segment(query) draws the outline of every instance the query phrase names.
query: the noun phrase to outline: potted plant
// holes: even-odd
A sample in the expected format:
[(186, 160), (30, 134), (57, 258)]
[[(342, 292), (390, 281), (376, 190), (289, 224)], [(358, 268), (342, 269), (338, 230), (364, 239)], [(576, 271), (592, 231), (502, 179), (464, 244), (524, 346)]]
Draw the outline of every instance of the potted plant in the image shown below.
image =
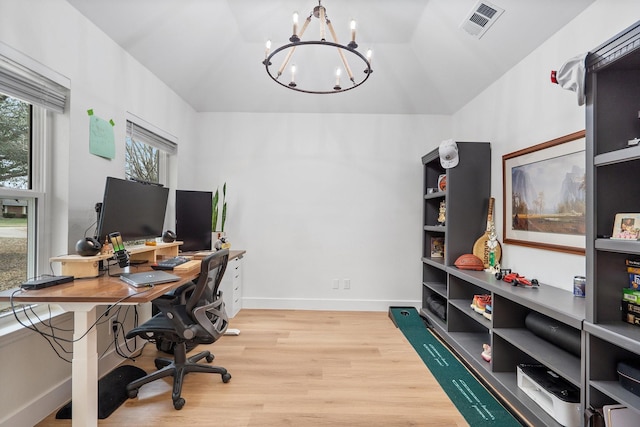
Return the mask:
[(215, 246), (224, 246), (226, 243), (225, 225), (227, 213), (226, 192), (226, 183), (225, 181), (222, 191), (222, 209), (220, 217), (221, 221), (220, 229), (217, 229), (219, 213), (219, 204), (220, 200), (219, 193), (219, 189), (217, 189), (213, 196), (212, 205), (212, 241), (214, 245), (214, 248), (218, 249), (220, 248)]

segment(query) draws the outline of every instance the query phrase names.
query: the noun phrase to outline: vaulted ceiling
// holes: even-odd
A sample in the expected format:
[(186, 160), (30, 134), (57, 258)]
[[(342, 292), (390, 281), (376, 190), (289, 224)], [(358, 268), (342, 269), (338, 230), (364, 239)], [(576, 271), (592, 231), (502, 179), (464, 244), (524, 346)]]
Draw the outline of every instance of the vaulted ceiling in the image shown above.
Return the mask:
[[(197, 110), (201, 112), (309, 112), (332, 113), (435, 114), (450, 114), (458, 110), (590, 5), (595, 0), (493, 0), (485, 3), (505, 10), (480, 39), (462, 29), (461, 25), (478, 6), (478, 0), (326, 0), (322, 2), (341, 42), (349, 41), (349, 21), (356, 18), (358, 51), (373, 50), (372, 68), (374, 72), (362, 86), (344, 93), (325, 95), (300, 93), (283, 88), (268, 77), (263, 64), (266, 40), (272, 40), (274, 48), (285, 43), (292, 33), (292, 12), (298, 11), (302, 21), (318, 4), (317, 0), (67, 0), (77, 9)], [(319, 39), (319, 21), (314, 19), (302, 39)], [(297, 66), (301, 74), (314, 66), (300, 62)]]

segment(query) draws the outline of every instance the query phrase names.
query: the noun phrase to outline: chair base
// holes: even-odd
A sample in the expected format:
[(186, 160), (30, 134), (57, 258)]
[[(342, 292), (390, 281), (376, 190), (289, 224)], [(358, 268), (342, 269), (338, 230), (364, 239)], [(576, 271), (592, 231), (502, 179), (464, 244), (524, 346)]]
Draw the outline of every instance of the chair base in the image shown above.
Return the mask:
[(133, 398), (137, 397), (139, 388), (142, 386), (155, 380), (169, 376), (173, 376), (173, 387), (172, 396), (174, 408), (179, 411), (184, 406), (185, 400), (181, 397), (181, 393), (184, 376), (190, 372), (200, 372), (220, 374), (222, 378), (223, 383), (228, 383), (231, 377), (225, 368), (216, 366), (197, 363), (204, 358), (210, 364), (214, 359), (214, 355), (209, 351), (202, 351), (191, 357), (186, 358), (186, 346), (184, 342), (176, 345), (174, 352), (174, 359), (164, 358), (155, 358), (155, 365), (158, 370), (128, 384), (126, 388), (128, 397)]

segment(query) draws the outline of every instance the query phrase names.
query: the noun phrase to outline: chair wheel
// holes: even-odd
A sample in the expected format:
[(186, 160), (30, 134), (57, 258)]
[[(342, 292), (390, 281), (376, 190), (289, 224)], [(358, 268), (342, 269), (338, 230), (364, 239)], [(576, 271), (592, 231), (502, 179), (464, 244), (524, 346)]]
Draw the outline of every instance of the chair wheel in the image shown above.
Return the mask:
[(209, 364), (210, 363), (214, 360), (215, 356), (213, 354), (209, 354), (211, 355), (206, 356), (206, 360)]
[(180, 397), (181, 398), (179, 398), (173, 402), (175, 410), (181, 410), (185, 404), (185, 399), (184, 399)]
[(229, 382), (231, 378), (231, 374), (227, 373), (226, 373), (222, 375), (222, 379), (223, 383), (227, 383)]
[(127, 396), (132, 399), (137, 397), (138, 393), (138, 389), (127, 390)]

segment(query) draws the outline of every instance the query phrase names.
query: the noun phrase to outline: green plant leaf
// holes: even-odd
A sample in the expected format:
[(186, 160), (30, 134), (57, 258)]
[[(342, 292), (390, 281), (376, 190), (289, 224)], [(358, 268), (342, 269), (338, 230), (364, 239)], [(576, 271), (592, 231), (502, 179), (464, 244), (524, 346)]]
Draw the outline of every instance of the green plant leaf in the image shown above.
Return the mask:
[(211, 232), (216, 231), (217, 226), (218, 214), (219, 192), (220, 191), (216, 190), (212, 202), (212, 217)]
[(224, 232), (224, 228), (226, 219), (227, 209), (227, 203), (225, 202), (224, 201), (223, 205), (221, 221), (221, 231)]
[(220, 231), (224, 232), (224, 230), (226, 219), (227, 213), (226, 192), (226, 181), (223, 185), (223, 193), (222, 208), (221, 225), (221, 229)]

